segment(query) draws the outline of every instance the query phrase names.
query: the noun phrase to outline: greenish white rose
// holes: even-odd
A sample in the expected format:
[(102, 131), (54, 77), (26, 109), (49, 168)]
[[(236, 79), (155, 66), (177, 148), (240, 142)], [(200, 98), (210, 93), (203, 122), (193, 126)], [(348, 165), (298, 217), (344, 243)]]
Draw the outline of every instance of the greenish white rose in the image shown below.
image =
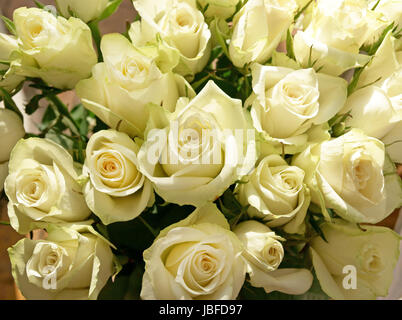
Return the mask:
[(288, 294), (297, 295), (305, 293), (312, 286), (313, 277), (310, 271), (306, 269), (284, 268), (278, 269), (284, 257), (284, 250), (280, 241), (286, 240), (278, 236), (265, 225), (254, 220), (249, 220), (240, 223), (235, 227), (234, 232), (243, 244), (245, 248), (243, 255), (247, 262), (247, 271), (250, 277), (251, 286), (264, 288), (265, 292), (279, 291)]
[(158, 67), (153, 56), (149, 55), (132, 45), (128, 39), (119, 34), (109, 34), (102, 37), (101, 48), (105, 62), (94, 65), (92, 78), (79, 82), (75, 90), (86, 108), (94, 113), (111, 128), (124, 132), (132, 136), (143, 136), (149, 117), (148, 103), (160, 105), (173, 113), (177, 99), (182, 96), (192, 97), (196, 94), (184, 78), (171, 72), (163, 73)]
[(337, 76), (350, 69), (363, 66), (370, 60), (370, 57), (359, 53), (360, 48), (382, 24), (379, 15), (368, 8), (366, 0), (342, 0), (338, 1), (326, 0), (318, 0), (314, 5), (313, 15), (310, 23), (304, 31), (300, 31), (295, 35), (294, 42), (294, 50), (297, 61), (303, 66), (307, 66), (309, 62), (314, 62), (314, 69), (319, 69), (324, 73)]
[(150, 248), (144, 251), (145, 271), (142, 284), (141, 299), (148, 300), (164, 299), (171, 300), (188, 299), (197, 300), (229, 300), (236, 299), (245, 280), (246, 266), (242, 256), (243, 246), (234, 233), (230, 231), (230, 227), (223, 215), (214, 204), (210, 203), (197, 209), (185, 219), (162, 230)]
[(207, 17), (216, 17), (224, 19), (228, 19), (229, 18), (235, 13), (237, 5), (238, 5), (241, 0), (199, 0), (199, 2), (202, 8), (207, 8), (204, 14)]
[(239, 184), (236, 189), (237, 196), (240, 203), (245, 206), (249, 206), (247, 211), (250, 216), (262, 219), (271, 227), (284, 226), (284, 230), (288, 233), (304, 233), (305, 229), (304, 221), (310, 202), (310, 191), (304, 183), (305, 174), (303, 170), (295, 166), (289, 166), (285, 160), (278, 155), (271, 155), (262, 159), (255, 170), (248, 176), (242, 179), (248, 182)]
[(370, 63), (362, 72), (358, 84), (358, 90), (354, 92), (349, 96), (345, 105), (341, 112), (351, 114), (346, 120), (346, 125), (360, 129), (367, 135), (380, 139), (385, 143), (387, 151), (393, 162), (402, 163), (402, 142), (400, 141), (402, 136), (402, 89), (400, 85), (402, 78), (402, 63), (395, 51), (395, 40), (389, 32), (384, 39), (376, 54)]
[(37, 300), (95, 300), (107, 281), (116, 271), (113, 254), (109, 242), (100, 236), (91, 226), (85, 225), (58, 226), (49, 224), (46, 228), (48, 233), (46, 240), (40, 240), (22, 239), (8, 250), (11, 262), (13, 277), (19, 289), (25, 298)]
[(57, 7), (58, 9), (64, 17), (69, 18), (72, 12), (75, 17), (79, 18), (85, 22), (88, 22), (94, 20), (100, 16), (107, 7), (109, 3), (109, 0), (88, 0), (84, 1), (78, 0), (56, 0)]
[(0, 193), (3, 189), (4, 183), (6, 178), (8, 174), (8, 161), (10, 157), (11, 152), (15, 145), (20, 139), (24, 137), (25, 133), (23, 123), (20, 117), (14, 112), (10, 110), (0, 108), (0, 151)]
[(301, 167), (306, 173), (306, 182), (311, 191), (313, 202), (321, 207), (324, 215), (329, 219), (326, 208), (332, 209), (340, 216), (349, 221), (359, 223), (378, 223), (402, 205), (402, 187), (401, 180), (397, 173), (394, 165), (388, 156), (386, 156), (384, 144), (377, 139), (367, 136), (357, 129), (353, 129), (340, 137), (309, 147), (293, 159), (292, 164)]
[(129, 34), (133, 44), (139, 47), (155, 42), (159, 36), (168, 50), (179, 55), (180, 58), (179, 63), (174, 70), (175, 72), (191, 79), (197, 73), (203, 70), (209, 59), (211, 50), (211, 33), (206, 23), (203, 14), (197, 9), (196, 0), (168, 0), (164, 1), (154, 0), (133, 0), (135, 8), (141, 17), (141, 21), (134, 22), (130, 30)]
[(297, 2), (293, 0), (286, 1), (266, 0), (249, 0), (235, 16), (233, 20), (233, 32), (229, 46), (229, 51), (230, 59), (236, 67), (242, 68), (251, 62), (264, 63), (269, 59), (287, 31), (293, 20), (298, 8)]
[(97, 56), (93, 46), (91, 32), (88, 26), (79, 19), (71, 17), (68, 20), (62, 17), (56, 17), (51, 13), (41, 9), (35, 8), (27, 8), (24, 7), (14, 10), (14, 21), (18, 37), (20, 42), (19, 45), (20, 50), (13, 64), (18, 74), (29, 77), (37, 77), (41, 78), (49, 85), (62, 89), (73, 89), (79, 80), (87, 78), (91, 75), (91, 70), (97, 61)]
[[(313, 68), (296, 70), (284, 67), (264, 66), (255, 63), (251, 68), (253, 80), (253, 92), (245, 104), (251, 107), (250, 111), (254, 126), (261, 135), (263, 140), (261, 144), (261, 153), (265, 155), (273, 152), (282, 153), (284, 148), (286, 153), (293, 153), (300, 152), (309, 141), (315, 141), (325, 137), (325, 132), (320, 132), (319, 127), (321, 127), (342, 109), (347, 97), (347, 83), (344, 79), (315, 72)], [(310, 130), (313, 126), (317, 130)]]
[(84, 192), (87, 204), (91, 210), (101, 219), (104, 224), (109, 224), (115, 222), (132, 220), (143, 212), (146, 207), (152, 205), (154, 201), (154, 195), (151, 183), (140, 171), (137, 156), (139, 150), (139, 146), (125, 134), (112, 130), (103, 130), (94, 134), (89, 140), (86, 151), (86, 159), (82, 174), (89, 176), (89, 180), (84, 188)]
[[(363, 225), (363, 230), (354, 225), (338, 219), (328, 223), (324, 223), (321, 227), (327, 242), (317, 235), (310, 243), (313, 266), (322, 289), (331, 298), (339, 300), (359, 300), (374, 299), (387, 296), (388, 290), (392, 282), (394, 270), (398, 260), (401, 237), (389, 228)], [(352, 277), (356, 277), (355, 287), (349, 288), (353, 283)], [(345, 269), (351, 267), (355, 269)]]
[(38, 223), (46, 222), (53, 223), (78, 222), (87, 219), (91, 213), (86, 204), (81, 187), (77, 182), (80, 170), (73, 161), (72, 157), (64, 148), (50, 140), (37, 138), (30, 138), (18, 142), (12, 151), (9, 163), (9, 175), (5, 182), (5, 191), (9, 200), (8, 207), (8, 213), (12, 227), (21, 234), (25, 234), (34, 229)]
[(217, 199), (228, 187), (252, 169), (256, 160), (256, 143), (254, 133), (249, 120), (240, 100), (232, 99), (217, 86), (214, 82), (210, 81), (194, 99), (190, 101), (184, 98), (178, 100), (175, 113), (165, 115), (157, 112), (155, 118), (159, 119), (159, 127), (149, 131), (139, 153), (138, 158), (144, 174), (153, 184), (156, 192), (166, 201), (182, 205), (187, 204), (198, 206)]
[[(15, 73), (15, 68), (11, 67), (13, 52), (18, 50), (18, 40), (13, 36), (8, 35), (0, 32), (0, 59), (4, 62), (9, 62), (11, 65), (4, 64), (0, 64), (0, 87), (4, 89), (9, 92), (12, 92), (25, 78)], [(0, 92), (0, 97), (2, 94)]]

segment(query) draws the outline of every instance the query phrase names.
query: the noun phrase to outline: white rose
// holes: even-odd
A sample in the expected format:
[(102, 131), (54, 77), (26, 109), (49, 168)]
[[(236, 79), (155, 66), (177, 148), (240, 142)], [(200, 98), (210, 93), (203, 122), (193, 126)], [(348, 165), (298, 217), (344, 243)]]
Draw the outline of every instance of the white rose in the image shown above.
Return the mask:
[(84, 1), (78, 0), (56, 0), (57, 7), (58, 9), (64, 17), (69, 18), (72, 12), (75, 17), (79, 18), (85, 22), (88, 22), (94, 20), (100, 16), (107, 7), (109, 3), (109, 0), (88, 0)]
[(0, 151), (0, 193), (3, 189), (4, 182), (8, 174), (8, 161), (10, 157), (11, 152), (18, 140), (24, 137), (25, 133), (22, 120), (20, 118), (16, 113), (10, 110), (6, 109), (0, 109)]
[(306, 30), (295, 35), (294, 42), (294, 48), (297, 61), (303, 66), (307, 66), (309, 61), (314, 63), (314, 68), (331, 75), (339, 75), (348, 70), (353, 68), (362, 66), (370, 60), (370, 57), (359, 53), (359, 49), (365, 42), (381, 24), (379, 20), (379, 15), (368, 9), (366, 0), (341, 0), (337, 1), (329, 0), (319, 0), (315, 4), (312, 20)]
[(296, 1), (292, 0), (288, 1), (264, 0), (249, 0), (235, 16), (233, 20), (234, 27), (232, 36), (229, 47), (230, 58), (235, 66), (241, 68), (252, 62), (264, 63), (270, 58), (272, 53), (276, 48), (292, 23), (298, 7)]
[(14, 112), (10, 110), (0, 108), (0, 137), (1, 135), (0, 144), (0, 163), (8, 161), (10, 157), (11, 152), (15, 145), (20, 139), (24, 137), (25, 132), (21, 118)]
[(359, 79), (358, 88), (360, 88), (349, 96), (345, 105), (340, 113), (348, 113), (351, 115), (346, 120), (346, 125), (355, 128), (362, 130), (365, 134), (382, 140), (386, 145), (386, 151), (390, 154), (391, 158), (394, 162), (402, 163), (402, 142), (398, 142), (402, 139), (401, 129), (402, 125), (402, 88), (400, 84), (402, 80), (402, 65), (398, 60), (394, 46), (394, 41), (390, 31), (387, 35), (370, 64), (364, 69)]
[(256, 146), (254, 134), (240, 100), (231, 99), (211, 80), (193, 100), (183, 99), (179, 100), (174, 114), (169, 115), (158, 129), (152, 130), (147, 134), (145, 143), (141, 147), (138, 158), (145, 175), (151, 180), (157, 193), (168, 202), (176, 203), (181, 205), (188, 204), (199, 206), (208, 201), (214, 201), (232, 184), (243, 175), (247, 174), (254, 166), (256, 159)]
[(77, 169), (70, 154), (59, 145), (47, 139), (30, 138), (25, 140), (20, 140), (12, 151), (9, 163), (9, 175), (5, 182), (5, 191), (9, 200), (8, 207), (8, 213), (12, 227), (21, 234), (25, 234), (34, 229), (36, 223), (41, 222), (61, 223), (83, 221), (91, 214), (87, 206), (80, 186), (77, 182), (78, 176)]
[(373, 35), (373, 36), (365, 43), (369, 45), (373, 43), (378, 40), (385, 28), (393, 22), (396, 27), (398, 32), (402, 24), (402, 3), (398, 0), (383, 0), (379, 1), (375, 0), (368, 0), (368, 8), (376, 8), (373, 10), (377, 13), (381, 14), (380, 19), (384, 22), (381, 27), (376, 30)]
[[(323, 291), (333, 299), (342, 300), (359, 300), (374, 299), (387, 296), (388, 290), (392, 283), (394, 271), (399, 255), (400, 236), (390, 229), (383, 227), (363, 225), (364, 231), (354, 225), (338, 219), (330, 223), (324, 223), (321, 227), (327, 242), (317, 235), (311, 242), (311, 252), (314, 269)], [(346, 289), (344, 284), (351, 285), (355, 284), (356, 288)], [(354, 268), (355, 272), (350, 269), (345, 273), (344, 268), (348, 266)], [(356, 281), (350, 279), (356, 275)]]
[(256, 64), (251, 67), (253, 92), (245, 105), (251, 105), (250, 111), (254, 126), (264, 139), (261, 148), (262, 154), (271, 154), (270, 146), (274, 146), (280, 154), (283, 145), (285, 153), (293, 153), (300, 152), (307, 142), (315, 138), (308, 130), (314, 126), (323, 125), (341, 110), (347, 98), (347, 83), (344, 79), (314, 72), (313, 68), (297, 70), (282, 67), (266, 66)]
[(254, 220), (248, 220), (237, 225), (233, 231), (238, 237), (243, 244), (245, 248), (243, 255), (247, 262), (247, 272), (249, 273), (251, 285), (255, 287), (263, 287), (267, 294), (273, 291), (278, 291), (294, 295), (302, 294), (309, 290), (312, 284), (313, 277), (310, 271), (306, 269), (278, 268), (282, 261), (284, 256), (284, 250), (280, 241), (286, 240), (278, 236), (265, 225)]
[(310, 196), (308, 188), (304, 185), (304, 178), (305, 174), (303, 170), (295, 166), (289, 166), (285, 160), (278, 155), (271, 155), (262, 159), (258, 166), (248, 177), (244, 178), (247, 182), (238, 185), (236, 191), (240, 203), (245, 206), (249, 205), (248, 210), (248, 214), (252, 217), (262, 218), (270, 227), (284, 226), (284, 230), (289, 233), (304, 233), (305, 228), (304, 221), (310, 202)]
[(48, 225), (46, 229), (48, 235), (46, 240), (38, 240), (22, 239), (8, 250), (11, 262), (13, 277), (18, 287), (25, 298), (39, 300), (95, 300), (103, 287), (116, 270), (114, 266), (112, 251), (108, 242), (97, 233), (91, 226), (85, 225), (60, 226)]
[(187, 218), (162, 230), (150, 248), (144, 251), (145, 271), (142, 284), (141, 298), (147, 300), (165, 299), (170, 300), (183, 299), (187, 300), (191, 299), (226, 300), (236, 299), (245, 279), (246, 266), (241, 255), (243, 248), (241, 243), (235, 235), (230, 230), (228, 223), (223, 215), (214, 204), (209, 203), (205, 206), (197, 209)]
[[(24, 77), (15, 74), (15, 69), (6, 64), (0, 64), (0, 87), (11, 93), (24, 79)], [(13, 52), (18, 50), (18, 42), (16, 38), (12, 36), (6, 34), (0, 33), (0, 59), (4, 62), (9, 62), (11, 66)], [(0, 93), (0, 97), (3, 95)]]
[(41, 78), (50, 85), (54, 86), (61, 89), (72, 89), (79, 80), (89, 77), (93, 66), (97, 61), (97, 56), (93, 47), (91, 32), (88, 26), (80, 20), (75, 18), (66, 19), (62, 17), (56, 17), (47, 11), (36, 8), (28, 8), (23, 7), (14, 11), (14, 21), (20, 43), (20, 49), (21, 53), (18, 61), (15, 61), (14, 65), (18, 73), (24, 76)]
[(132, 27), (129, 34), (132, 41), (136, 46), (142, 46), (150, 42), (155, 42), (158, 34), (166, 44), (169, 49), (180, 54), (180, 62), (174, 71), (186, 77), (192, 78), (194, 74), (198, 73), (204, 68), (210, 57), (211, 45), (211, 33), (206, 23), (202, 14), (197, 8), (195, 0), (134, 0), (133, 2), (136, 10), (142, 18), (141, 22), (135, 22)]
[[(359, 223), (378, 223), (402, 205), (402, 188), (400, 179), (391, 160), (385, 156), (385, 147), (381, 141), (367, 136), (357, 129), (353, 129), (344, 135), (326, 142), (309, 147), (302, 153), (294, 158), (292, 164), (300, 167), (307, 173), (306, 182), (312, 193), (312, 201), (323, 208), (331, 208), (340, 216), (349, 221)], [(329, 219), (328, 213), (323, 209), (323, 214)]]
[(145, 208), (152, 205), (154, 201), (154, 195), (151, 183), (148, 179), (143, 176), (138, 167), (137, 155), (139, 148), (136, 143), (125, 134), (112, 130), (103, 130), (94, 134), (90, 139), (87, 146), (85, 164), (83, 170), (83, 175), (89, 175), (89, 180), (84, 189), (85, 198), (90, 209), (101, 219), (104, 224), (109, 224), (114, 222), (131, 220), (140, 215)]
[(216, 17), (224, 19), (230, 18), (235, 12), (237, 6), (241, 0), (199, 0), (199, 2), (202, 8), (207, 8), (207, 9), (204, 13), (206, 17)]
[(86, 108), (94, 113), (111, 128), (124, 132), (132, 136), (143, 136), (149, 116), (148, 104), (151, 103), (162, 106), (170, 111), (174, 111), (177, 99), (186, 95), (191, 98), (195, 95), (189, 84), (182, 77), (169, 72), (164, 74), (160, 71), (153, 58), (140, 51), (130, 43), (130, 41), (120, 34), (109, 34), (102, 37), (101, 48), (105, 62), (95, 65), (92, 78), (80, 81), (76, 87), (76, 91)]

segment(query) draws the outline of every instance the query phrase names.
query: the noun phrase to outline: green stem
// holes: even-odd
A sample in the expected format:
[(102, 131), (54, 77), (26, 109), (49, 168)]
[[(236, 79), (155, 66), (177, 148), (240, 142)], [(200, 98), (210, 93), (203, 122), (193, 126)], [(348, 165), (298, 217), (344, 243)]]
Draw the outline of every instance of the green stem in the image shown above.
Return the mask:
[(9, 226), (10, 224), (10, 222), (6, 221), (0, 221), (0, 225), (4, 225)]
[(98, 54), (98, 62), (103, 62), (103, 57), (101, 49), (101, 39), (102, 37), (99, 28), (99, 22), (95, 20), (95, 21), (90, 22), (89, 25), (92, 35), (94, 42), (95, 42)]
[(72, 124), (74, 127), (69, 129), (74, 132), (73, 133), (80, 135), (79, 127), (75, 121), (72, 117), (67, 107), (55, 94), (51, 94), (50, 96), (49, 94), (46, 98), (55, 105), (59, 113), (63, 116), (70, 120)]
[(159, 233), (159, 232), (150, 225), (143, 217), (139, 216), (138, 218), (153, 235), (155, 237), (157, 237)]

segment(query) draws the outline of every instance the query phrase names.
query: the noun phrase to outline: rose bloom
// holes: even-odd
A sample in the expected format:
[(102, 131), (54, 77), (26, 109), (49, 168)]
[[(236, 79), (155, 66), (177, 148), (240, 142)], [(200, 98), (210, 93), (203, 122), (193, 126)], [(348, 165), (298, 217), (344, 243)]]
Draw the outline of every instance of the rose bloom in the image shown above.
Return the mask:
[(236, 67), (241, 68), (252, 62), (265, 63), (270, 58), (272, 53), (277, 47), (293, 21), (294, 17), (298, 8), (296, 1), (292, 0), (279, 2), (274, 0), (249, 0), (235, 16), (233, 20), (233, 33), (230, 41), (229, 48), (230, 59)]
[(250, 277), (250, 284), (255, 287), (262, 287), (268, 293), (275, 291), (279, 291), (288, 294), (298, 295), (307, 292), (312, 285), (313, 277), (310, 271), (306, 269), (284, 268), (278, 269), (284, 257), (284, 250), (281, 242), (286, 240), (278, 236), (265, 225), (254, 220), (249, 220), (240, 223), (235, 227), (233, 232), (236, 234), (245, 247), (243, 254), (247, 263), (247, 271)]
[[(335, 219), (330, 223), (324, 223), (321, 227), (327, 242), (317, 235), (310, 243), (313, 266), (321, 287), (324, 292), (333, 299), (342, 300), (359, 300), (374, 299), (387, 296), (388, 290), (392, 284), (394, 270), (397, 263), (399, 254), (400, 236), (389, 228), (363, 225), (363, 229), (339, 219)], [(344, 266), (353, 266), (356, 271), (348, 275), (344, 270)], [(355, 277), (355, 282), (347, 280), (349, 275)], [(344, 284), (356, 287), (350, 289)]]
[(297, 32), (294, 38), (294, 50), (297, 61), (303, 66), (307, 66), (309, 61), (315, 62), (314, 67), (317, 71), (318, 68), (324, 73), (335, 76), (340, 75), (347, 70), (362, 66), (369, 62), (370, 57), (359, 53), (360, 48), (373, 34), (373, 33), (384, 25), (380, 18), (379, 14), (369, 9), (366, 0), (341, 0), (337, 1), (329, 0), (320, 0), (313, 3), (314, 6), (311, 21), (305, 30)]
[(6, 109), (0, 109), (0, 134), (1, 138), (0, 143), (0, 192), (3, 190), (4, 182), (8, 174), (8, 161), (10, 157), (11, 152), (18, 140), (24, 137), (25, 133), (22, 121), (18, 115), (14, 112), (10, 110)]
[(252, 169), (256, 160), (256, 145), (254, 134), (240, 100), (232, 99), (213, 82), (211, 80), (193, 100), (179, 99), (174, 114), (167, 114), (162, 108), (155, 109), (154, 119), (160, 126), (149, 131), (138, 155), (139, 162), (145, 176), (152, 182), (156, 192), (166, 201), (182, 205), (189, 204), (200, 207), (208, 201), (214, 201), (233, 183)]
[(44, 240), (22, 239), (8, 250), (11, 262), (13, 277), (19, 289), (25, 298), (37, 300), (96, 300), (99, 293), (116, 270), (113, 254), (108, 241), (103, 238), (89, 225), (65, 225), (61, 226), (47, 225), (48, 237)]
[(151, 183), (139, 170), (139, 165), (137, 157), (139, 146), (125, 134), (112, 130), (103, 130), (94, 134), (89, 140), (86, 151), (87, 156), (83, 170), (83, 174), (89, 176), (89, 180), (84, 188), (84, 192), (87, 204), (91, 210), (101, 219), (104, 224), (109, 224), (114, 222), (131, 220), (140, 215), (145, 208), (152, 205), (154, 201), (154, 195)]
[[(18, 41), (16, 37), (1, 33), (0, 34), (0, 60), (11, 63), (10, 65), (0, 64), (0, 70), (2, 73), (0, 80), (0, 87), (7, 91), (7, 92), (11, 92), (18, 87), (18, 86), (24, 79), (24, 77), (16, 74), (15, 68), (11, 66), (12, 60), (12, 55), (14, 51), (18, 50)], [(0, 96), (2, 96), (2, 93), (0, 93)]]
[(180, 62), (173, 71), (187, 78), (192, 79), (195, 74), (203, 70), (209, 59), (211, 50), (211, 33), (202, 14), (197, 8), (196, 0), (137, 0), (132, 3), (134, 3), (135, 8), (141, 17), (141, 21), (135, 22), (132, 26), (129, 35), (134, 45), (138, 46), (142, 46), (148, 43), (155, 43), (158, 34), (170, 55), (171, 54), (178, 54)]
[(270, 227), (284, 226), (284, 230), (288, 233), (304, 233), (305, 229), (304, 221), (310, 202), (310, 194), (308, 189), (304, 183), (305, 174), (303, 170), (295, 166), (289, 166), (285, 160), (279, 155), (271, 155), (262, 159), (261, 161), (251, 174), (242, 180), (248, 182), (237, 185), (236, 192), (239, 202), (243, 205), (248, 207), (247, 211), (249, 216), (263, 219)]
[(205, 206), (198, 208), (187, 218), (162, 230), (150, 248), (144, 251), (145, 271), (142, 284), (141, 298), (147, 300), (154, 300), (158, 299), (175, 300), (181, 299), (190, 300), (227, 300), (236, 298), (244, 282), (246, 269), (244, 261), (241, 255), (243, 248), (241, 243), (230, 229), (228, 223), (223, 215), (214, 204), (209, 203)]
[(8, 213), (11, 225), (18, 233), (25, 234), (34, 229), (37, 223), (49, 222), (54, 223), (77, 222), (87, 219), (90, 215), (90, 211), (85, 202), (81, 187), (77, 181), (81, 173), (78, 165), (74, 163), (70, 154), (62, 147), (51, 140), (38, 138), (30, 138), (25, 140), (20, 140), (12, 151), (9, 163), (9, 175), (5, 182), (4, 189), (9, 200), (8, 207)]
[(19, 56), (14, 63), (17, 73), (24, 76), (41, 78), (49, 85), (62, 89), (70, 89), (74, 88), (78, 81), (90, 76), (92, 67), (97, 63), (97, 56), (93, 47), (91, 32), (88, 26), (79, 19), (71, 17), (68, 20), (62, 17), (56, 17), (50, 13), (44, 10), (36, 8), (27, 8), (23, 7), (14, 10), (14, 21), (19, 41)]
[(85, 22), (91, 21), (99, 17), (106, 8), (109, 3), (109, 0), (88, 0), (84, 1), (76, 0), (55, 0), (59, 11), (64, 17), (69, 18), (72, 12), (75, 17), (79, 18)]
[[(306, 182), (311, 191), (313, 202), (321, 207), (333, 209), (337, 214), (346, 220), (357, 223), (378, 223), (402, 205), (402, 187), (394, 165), (385, 152), (385, 146), (381, 141), (367, 136), (357, 129), (353, 129), (340, 137), (311, 146), (293, 159), (292, 164), (301, 167), (306, 173)], [(327, 211), (323, 210), (323, 214), (329, 219)]]
[(370, 64), (363, 71), (360, 76), (358, 84), (358, 89), (351, 94), (348, 98), (345, 105), (340, 113), (344, 114), (349, 113), (350, 116), (346, 118), (346, 125), (355, 128), (361, 129), (365, 134), (382, 140), (386, 146), (386, 150), (393, 162), (402, 163), (402, 150), (400, 140), (402, 136), (402, 89), (400, 85), (402, 78), (402, 59), (395, 51), (395, 40), (392, 36), (392, 32), (389, 32), (378, 49)]
[(101, 46), (104, 62), (94, 66), (92, 77), (79, 82), (76, 88), (77, 94), (86, 108), (93, 112), (111, 128), (124, 132), (132, 136), (143, 136), (149, 116), (150, 110), (149, 104), (162, 105), (166, 110), (174, 111), (177, 99), (182, 96), (195, 97), (194, 91), (184, 78), (171, 72), (163, 73), (158, 67), (155, 57), (146, 50), (144, 52), (133, 46), (127, 38), (119, 34), (108, 34), (102, 37)]
[(324, 138), (326, 134), (324, 130), (327, 122), (341, 110), (347, 98), (347, 83), (344, 79), (315, 72), (313, 68), (295, 70), (290, 68), (270, 66), (255, 64), (251, 67), (253, 92), (246, 102), (246, 108), (250, 107), (250, 111), (254, 127), (260, 134), (262, 138), (261, 149), (261, 154), (266, 155), (283, 152), (292, 154), (302, 151), (305, 147), (306, 143)]

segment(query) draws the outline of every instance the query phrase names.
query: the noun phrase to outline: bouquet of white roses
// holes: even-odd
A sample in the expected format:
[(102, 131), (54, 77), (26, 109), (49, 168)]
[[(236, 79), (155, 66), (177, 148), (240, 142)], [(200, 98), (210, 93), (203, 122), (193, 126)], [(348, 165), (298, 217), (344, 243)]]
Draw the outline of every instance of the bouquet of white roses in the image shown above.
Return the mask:
[[(0, 95), (6, 108), (0, 109), (0, 184), (7, 198), (10, 226), (23, 235), (39, 229), (46, 230), (46, 239), (25, 238), (9, 249), (13, 278), (24, 296), (29, 299), (372, 299), (387, 295), (399, 254), (400, 236), (387, 227), (374, 226), (402, 206), (402, 184), (395, 165), (402, 162), (402, 1), (374, 0), (133, 0), (138, 17), (123, 34), (101, 34), (97, 24), (115, 12), (122, 0), (57, 0), (53, 11), (36, 0), (37, 8), (17, 8), (12, 20), (2, 17), (11, 34), (0, 34)], [(13, 98), (25, 82), (37, 92), (23, 108), (29, 116), (45, 108), (38, 127), (40, 134), (25, 133), (20, 110)], [(66, 106), (58, 95), (73, 89), (81, 102), (75, 106)]]

